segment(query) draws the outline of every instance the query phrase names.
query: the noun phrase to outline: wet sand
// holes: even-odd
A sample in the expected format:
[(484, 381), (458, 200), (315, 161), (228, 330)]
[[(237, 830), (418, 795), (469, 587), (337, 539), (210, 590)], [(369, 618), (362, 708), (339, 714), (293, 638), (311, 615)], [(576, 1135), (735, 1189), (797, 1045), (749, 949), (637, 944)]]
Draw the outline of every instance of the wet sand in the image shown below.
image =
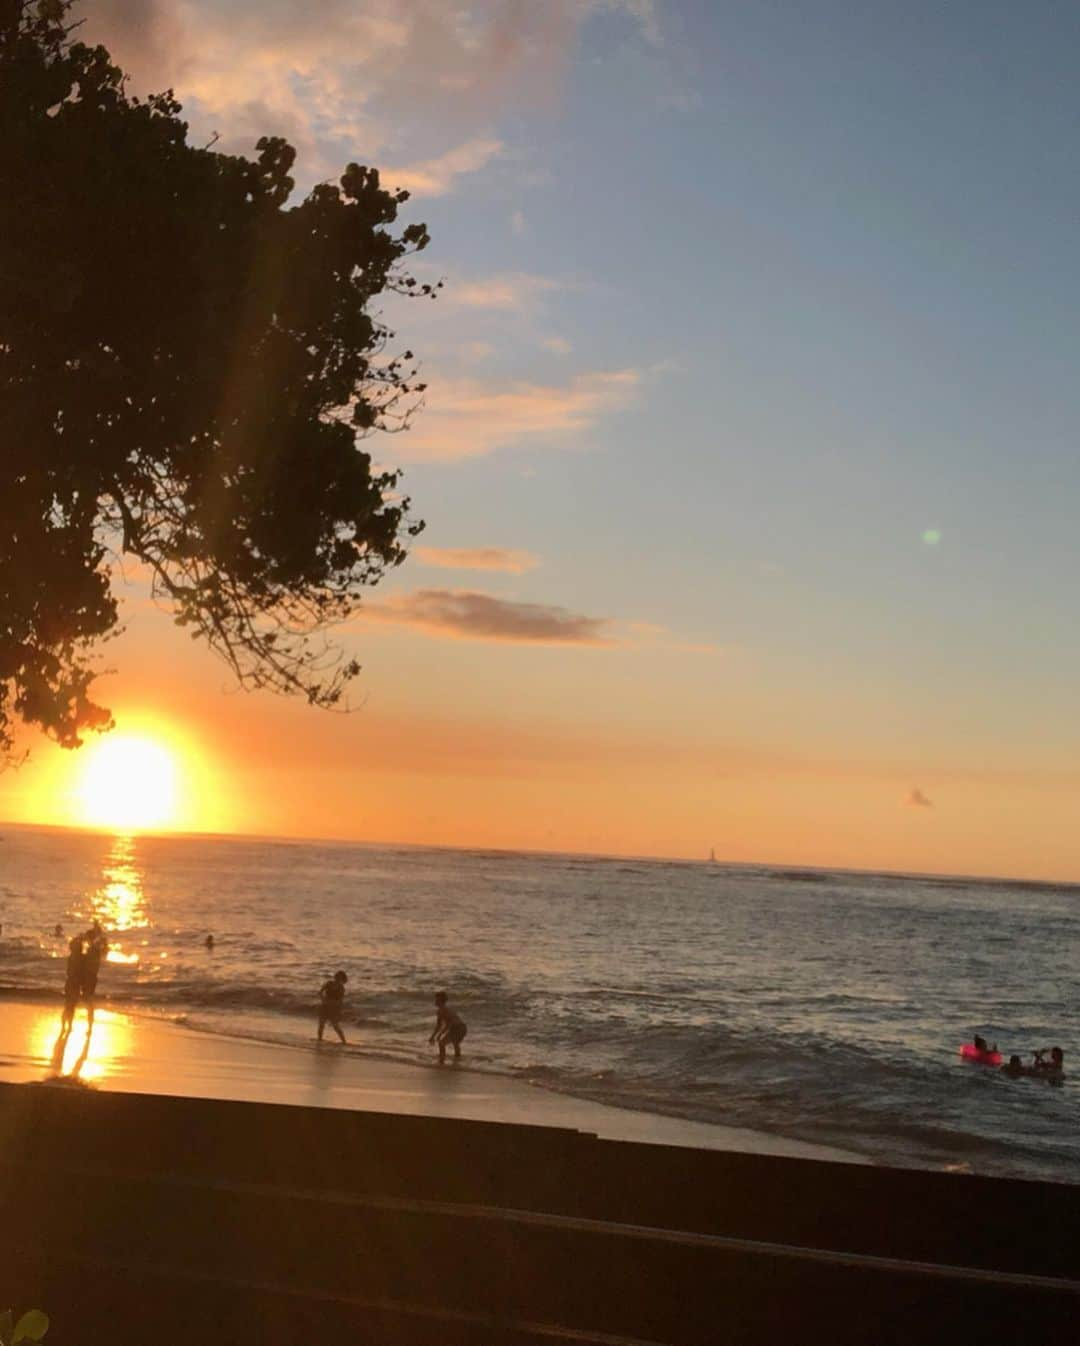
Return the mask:
[(102, 1090), (281, 1104), (566, 1128), (616, 1140), (854, 1163), (867, 1162), (855, 1153), (750, 1130), (651, 1115), (557, 1094), (522, 1082), (465, 1069), (382, 1061), (330, 1043), (303, 1049), (198, 1032), (169, 1022), (105, 1009), (99, 1009), (85, 1060), (86, 1032), (82, 1009), (60, 1059), (56, 1057), (60, 1013), (55, 1005), (0, 1001), (0, 1080), (17, 1083), (76, 1073), (86, 1084)]

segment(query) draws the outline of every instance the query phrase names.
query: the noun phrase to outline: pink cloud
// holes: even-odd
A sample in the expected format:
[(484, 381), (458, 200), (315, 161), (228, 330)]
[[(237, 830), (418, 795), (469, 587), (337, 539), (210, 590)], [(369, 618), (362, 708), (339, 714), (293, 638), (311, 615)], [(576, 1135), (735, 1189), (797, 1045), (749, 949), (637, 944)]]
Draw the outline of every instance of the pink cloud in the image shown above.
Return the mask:
[(502, 312), (521, 312), (535, 307), (546, 295), (568, 288), (566, 283), (553, 278), (528, 273), (512, 272), (495, 274), (470, 280), (457, 278), (452, 275), (446, 277), (442, 300), (443, 307), (457, 305), (464, 307)]
[[(688, 643), (673, 640), (667, 628), (652, 623), (622, 622), (575, 613), (561, 606), (505, 599), (479, 590), (424, 588), (363, 605), (359, 620), (411, 628), (434, 638), (525, 644), (617, 649), (629, 652), (663, 649), (686, 653), (720, 653), (715, 645)], [(526, 569), (537, 562), (529, 553), (506, 552), (499, 549), (463, 550), (418, 548), (418, 553), (435, 552), (439, 558), (431, 564), (466, 567), (465, 557), (472, 568), (511, 570), (506, 558), (530, 558), (519, 568)], [(489, 556), (499, 564), (483, 564)]]
[(422, 589), (377, 603), (367, 603), (361, 613), (361, 619), (410, 627), (429, 635), (442, 638), (561, 646), (609, 647), (617, 643), (608, 633), (610, 624), (607, 620), (574, 613), (560, 606), (504, 600), (486, 593), (466, 590)]
[(445, 193), (461, 172), (474, 172), (497, 153), (487, 133), (494, 118), (509, 110), (554, 103), (577, 50), (582, 26), (597, 10), (621, 10), (648, 43), (656, 39), (656, 19), (650, 0), (548, 0), (531, 4), (513, 0), (476, 0), (467, 7), (426, 0), (321, 0), (313, 7), (286, 0), (94, 0), (79, 37), (106, 44), (142, 93), (171, 87), (188, 107), (196, 139), (220, 131), (222, 149), (248, 151), (259, 134), (286, 134), (304, 154), (299, 166), (302, 182), (338, 171), (349, 158), (377, 162), (411, 136), (430, 146), (433, 126), (443, 145), (400, 172), (421, 192)]
[(520, 574), (539, 566), (539, 557), (528, 551), (490, 547), (474, 548), (440, 548), (428, 546), (418, 546), (412, 550), (412, 555), (425, 564), (441, 568), (481, 570)]
[(457, 461), (481, 456), (545, 436), (559, 438), (589, 430), (601, 417), (625, 408), (635, 396), (641, 377), (637, 369), (580, 374), (563, 385), (516, 383), (502, 387), (472, 379), (432, 378), (425, 405), (408, 431), (395, 442), (398, 458), (405, 461)]
[(479, 364), (489, 359), (495, 352), (495, 347), (491, 342), (480, 340), (472, 340), (461, 344), (455, 352), (462, 361), (472, 364)]
[(398, 168), (387, 168), (381, 171), (382, 178), (392, 187), (404, 188), (417, 197), (440, 196), (453, 192), (458, 177), (480, 171), (503, 151), (503, 142), (493, 139), (472, 139), (433, 159)]

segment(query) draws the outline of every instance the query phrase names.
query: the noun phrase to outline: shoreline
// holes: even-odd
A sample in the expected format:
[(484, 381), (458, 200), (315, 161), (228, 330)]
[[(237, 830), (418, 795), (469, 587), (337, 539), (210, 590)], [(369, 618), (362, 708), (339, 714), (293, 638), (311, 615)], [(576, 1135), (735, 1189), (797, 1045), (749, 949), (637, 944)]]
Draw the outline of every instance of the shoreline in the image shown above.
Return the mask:
[(57, 1004), (0, 999), (0, 1080), (12, 1083), (40, 1082), (60, 1076), (103, 1091), (284, 1104), (337, 1110), (471, 1120), (566, 1129), (596, 1135), (604, 1139), (868, 1165), (873, 1161), (856, 1152), (740, 1127), (680, 1119), (586, 1099), (483, 1070), (394, 1061), (329, 1044), (305, 1046), (258, 1040), (103, 1006), (98, 1009), (89, 1047), (80, 1065), (86, 1034), (82, 1009), (64, 1046), (59, 1070), (52, 1069), (61, 1025)]

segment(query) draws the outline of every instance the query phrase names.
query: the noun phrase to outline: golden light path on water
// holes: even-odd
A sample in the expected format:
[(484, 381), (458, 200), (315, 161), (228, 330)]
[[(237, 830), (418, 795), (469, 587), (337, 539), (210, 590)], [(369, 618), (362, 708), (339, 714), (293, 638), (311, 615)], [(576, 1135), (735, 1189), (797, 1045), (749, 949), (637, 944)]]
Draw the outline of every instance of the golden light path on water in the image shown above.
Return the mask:
[(92, 899), (91, 914), (108, 931), (110, 947), (106, 957), (108, 962), (135, 964), (139, 962), (139, 953), (116, 937), (126, 931), (143, 928), (150, 922), (143, 888), (142, 875), (137, 863), (135, 838), (130, 832), (115, 835), (103, 868), (102, 883)]

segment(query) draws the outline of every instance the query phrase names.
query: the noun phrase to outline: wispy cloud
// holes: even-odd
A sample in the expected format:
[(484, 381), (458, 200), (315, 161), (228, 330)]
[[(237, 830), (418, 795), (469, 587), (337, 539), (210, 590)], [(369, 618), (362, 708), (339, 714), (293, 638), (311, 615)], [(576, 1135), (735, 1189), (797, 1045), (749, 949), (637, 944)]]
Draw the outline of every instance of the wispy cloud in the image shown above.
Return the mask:
[(511, 215), (510, 219), (511, 229), (516, 236), (521, 236), (526, 232), (527, 226), (526, 218), (523, 212), (519, 209), (514, 211)]
[(486, 593), (466, 590), (422, 589), (377, 603), (367, 603), (360, 614), (362, 619), (416, 628), (429, 635), (442, 638), (542, 645), (609, 647), (617, 643), (611, 634), (609, 620), (574, 613), (560, 606), (504, 600)]
[(474, 340), (461, 343), (456, 350), (456, 354), (464, 361), (471, 364), (477, 364), (482, 363), (491, 357), (495, 352), (495, 347), (491, 342), (480, 340)]
[[(657, 650), (714, 655), (722, 652), (716, 645), (684, 642), (674, 637), (668, 628), (652, 623), (625, 621), (579, 614), (557, 605), (505, 599), (477, 590), (425, 588), (366, 603), (358, 619), (410, 628), (434, 638), (539, 645), (578, 646), (638, 652)], [(449, 549), (417, 548), (415, 554), (426, 563), (440, 566), (520, 573), (537, 565), (539, 559), (529, 553), (498, 549)]]
[(471, 379), (431, 378), (426, 404), (407, 433), (395, 440), (396, 458), (405, 461), (455, 461), (478, 457), (545, 436), (558, 438), (588, 430), (602, 417), (626, 407), (634, 397), (642, 376), (636, 369), (580, 374), (563, 385), (545, 385), (521, 382), (502, 387)]
[(419, 546), (413, 549), (412, 555), (426, 565), (442, 568), (500, 572), (520, 574), (539, 566), (539, 557), (533, 553), (523, 550), (490, 547), (468, 548), (440, 548), (429, 546)]
[(573, 350), (573, 346), (571, 342), (565, 338), (557, 335), (553, 335), (543, 339), (541, 343), (544, 348), (556, 354), (563, 356), (570, 354)]
[(531, 311), (548, 295), (568, 288), (567, 282), (535, 274), (520, 272), (509, 272), (468, 279), (449, 275), (445, 277), (441, 301), (441, 308), (456, 306), (507, 313)]
[(711, 642), (686, 642), (673, 637), (672, 632), (664, 625), (651, 622), (631, 621), (624, 624), (624, 628), (633, 635), (636, 644), (644, 648), (653, 647), (687, 653), (715, 655), (722, 653), (721, 647)]
[(480, 171), (503, 151), (503, 141), (478, 138), (466, 142), (435, 158), (397, 168), (389, 167), (383, 170), (381, 176), (389, 186), (404, 188), (418, 197), (442, 196), (453, 191), (460, 176)]
[(906, 807), (921, 808), (931, 808), (934, 806), (932, 802), (920, 788), (913, 787), (909, 792), (904, 802)]

